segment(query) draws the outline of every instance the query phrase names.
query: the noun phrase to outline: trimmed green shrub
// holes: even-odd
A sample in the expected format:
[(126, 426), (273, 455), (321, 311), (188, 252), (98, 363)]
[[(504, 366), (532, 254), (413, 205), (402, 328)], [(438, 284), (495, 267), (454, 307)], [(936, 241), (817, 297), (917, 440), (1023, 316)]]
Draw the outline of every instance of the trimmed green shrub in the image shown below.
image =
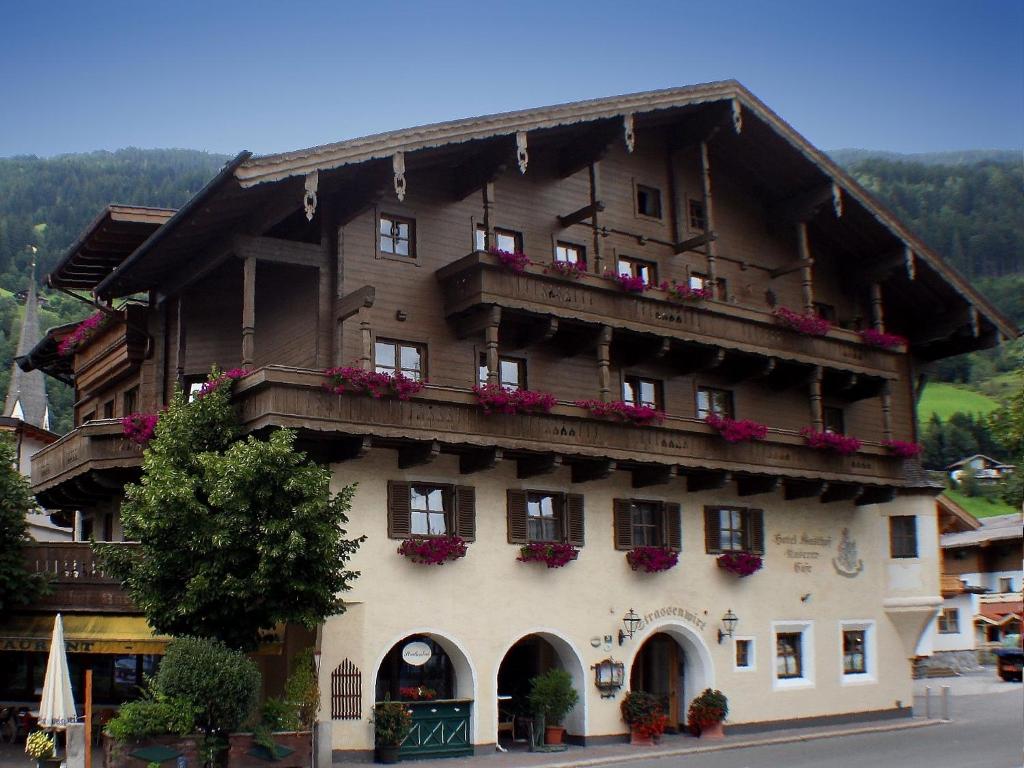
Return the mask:
[(260, 724), (271, 732), (292, 731), (299, 730), (301, 726), (298, 708), (290, 702), (275, 698), (269, 698), (262, 705), (260, 715)]
[(146, 697), (136, 701), (125, 703), (114, 718), (106, 726), (106, 731), (116, 740), (120, 742), (141, 740), (151, 737), (171, 734), (183, 736), (194, 732), (197, 710), (191, 703), (183, 698), (169, 697), (162, 694), (149, 692)]
[(551, 669), (546, 672), (531, 679), (530, 686), (529, 700), (531, 709), (534, 714), (544, 716), (546, 725), (556, 726), (561, 724), (565, 716), (576, 704), (578, 700), (578, 692), (573, 688), (571, 675), (563, 669)]
[(298, 719), (300, 725), (305, 728), (312, 728), (315, 721), (320, 701), (318, 682), (312, 647), (302, 651), (295, 656), (293, 669), (285, 685), (285, 701), (297, 709)]

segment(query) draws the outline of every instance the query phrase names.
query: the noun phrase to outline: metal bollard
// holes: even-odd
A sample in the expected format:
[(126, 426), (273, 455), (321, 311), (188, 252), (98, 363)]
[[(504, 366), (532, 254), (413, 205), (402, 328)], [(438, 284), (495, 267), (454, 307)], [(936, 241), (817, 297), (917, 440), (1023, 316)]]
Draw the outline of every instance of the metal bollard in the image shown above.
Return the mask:
[(945, 721), (951, 721), (950, 710), (950, 685), (942, 685), (942, 719)]
[(925, 690), (925, 718), (930, 720), (931, 716), (931, 687), (926, 685)]

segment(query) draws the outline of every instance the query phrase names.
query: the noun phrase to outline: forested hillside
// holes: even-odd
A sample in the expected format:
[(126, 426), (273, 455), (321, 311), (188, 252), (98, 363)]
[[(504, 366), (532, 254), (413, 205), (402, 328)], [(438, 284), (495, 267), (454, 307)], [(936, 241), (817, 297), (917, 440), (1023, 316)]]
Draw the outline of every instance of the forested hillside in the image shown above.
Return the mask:
[[(75, 238), (106, 204), (113, 202), (178, 208), (221, 168), (227, 157), (188, 150), (126, 150), (44, 158), (28, 157), (0, 158), (0, 394), (5, 393), (22, 310), (12, 294), (25, 288), (34, 245), (38, 250), (38, 276), (41, 280)], [(948, 258), (1015, 321), (1024, 326), (1024, 174), (1019, 153), (972, 151), (919, 156), (844, 150), (835, 153), (835, 158), (939, 252)], [(946, 362), (937, 368), (939, 378), (977, 383), (1004, 374), (1016, 361), (1013, 349)], [(48, 305), (42, 316), (44, 327), (84, 317), (88, 309), (71, 298), (43, 290)], [(70, 427), (70, 395), (63, 386), (49, 381), (56, 430), (65, 431)]]

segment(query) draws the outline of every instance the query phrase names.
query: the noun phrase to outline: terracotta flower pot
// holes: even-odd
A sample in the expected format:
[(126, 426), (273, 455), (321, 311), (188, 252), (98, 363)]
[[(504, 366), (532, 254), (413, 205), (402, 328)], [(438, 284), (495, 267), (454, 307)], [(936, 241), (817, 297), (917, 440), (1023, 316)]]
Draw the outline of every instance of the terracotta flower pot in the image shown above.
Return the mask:
[(720, 740), (725, 738), (723, 723), (721, 721), (704, 725), (700, 728), (700, 737), (703, 738)]
[(551, 725), (545, 727), (545, 744), (552, 745), (557, 745), (562, 744), (565, 731), (565, 728), (561, 726), (549, 726)]
[(653, 736), (649, 735), (643, 736), (640, 733), (636, 725), (631, 726), (630, 739), (630, 744), (633, 746), (654, 746), (654, 741)]
[(386, 746), (378, 745), (376, 748), (376, 762), (383, 764), (395, 764), (401, 761), (401, 757), (400, 752), (401, 746)]

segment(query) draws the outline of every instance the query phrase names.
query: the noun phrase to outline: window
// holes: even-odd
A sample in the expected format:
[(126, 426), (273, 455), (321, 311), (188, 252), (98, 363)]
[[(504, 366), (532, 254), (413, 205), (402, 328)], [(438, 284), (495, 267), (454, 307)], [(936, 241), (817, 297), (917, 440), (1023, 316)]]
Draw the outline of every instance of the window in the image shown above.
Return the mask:
[[(709, 288), (711, 287), (711, 282), (709, 278), (705, 273), (691, 272), (688, 281), (689, 287), (694, 290)], [(714, 298), (724, 301), (727, 300), (727, 282), (724, 278), (718, 277), (715, 281), (716, 287), (714, 291)]]
[(662, 383), (658, 380), (629, 375), (624, 378), (623, 387), (623, 400), (635, 406), (647, 406), (660, 409), (662, 405)]
[(114, 400), (112, 399), (103, 404), (103, 419), (109, 419), (114, 417)]
[(585, 267), (586, 263), (586, 252), (583, 246), (565, 242), (557, 242), (555, 248), (555, 261), (581, 265), (581, 267)]
[(421, 484), (413, 483), (411, 487), (410, 509), (411, 513), (411, 531), (414, 536), (439, 536), (447, 534), (450, 530), (449, 515), (451, 505), (449, 500), (450, 490), (445, 486)]
[(999, 577), (999, 587), (998, 591), (1001, 593), (1006, 593), (1013, 592), (1013, 582), (1012, 577)]
[(707, 228), (706, 209), (703, 200), (690, 199), (688, 202), (688, 228), (692, 231), (704, 232)]
[(425, 346), (405, 342), (388, 340), (378, 340), (375, 344), (375, 370), (379, 373), (395, 374), (400, 373), (408, 378), (419, 381), (423, 379), (423, 359), (425, 355)]
[(871, 621), (841, 621), (840, 626), (840, 636), (842, 652), (842, 666), (841, 683), (852, 684), (876, 681), (875, 666), (876, 651), (875, 644), (875, 623)]
[(843, 675), (866, 674), (866, 659), (865, 642), (866, 630), (861, 629), (843, 630), (842, 636), (843, 648)]
[(739, 551), (764, 554), (763, 510), (739, 507), (705, 507), (705, 527), (706, 551), (712, 554)]
[(457, 535), (468, 541), (475, 539), (475, 491), (474, 487), (400, 481), (388, 481), (388, 537), (399, 538)]
[(823, 408), (823, 431), (839, 434), (845, 434), (844, 415), (843, 408), (827, 406)]
[(656, 266), (654, 263), (630, 257), (623, 256), (619, 256), (617, 260), (617, 274), (622, 275), (641, 278), (648, 284), (656, 283), (657, 277)]
[(734, 661), (734, 667), (735, 671), (750, 671), (755, 668), (754, 651), (754, 638), (740, 638), (738, 637), (734, 639), (735, 652)]
[(639, 215), (660, 219), (662, 215), (660, 190), (653, 187), (637, 184), (636, 187), (636, 210)]
[(415, 224), (414, 220), (388, 214), (381, 214), (379, 226), (379, 245), (380, 253), (391, 255), (415, 258)]
[(775, 652), (773, 688), (808, 687), (814, 685), (813, 662), (813, 634), (811, 622), (772, 622)]
[(509, 543), (524, 544), (535, 541), (564, 542), (581, 547), (584, 542), (584, 519), (583, 496), (579, 494), (566, 494), (547, 491), (509, 489), (507, 493), (508, 537)]
[(733, 391), (706, 387), (698, 387), (696, 402), (697, 417), (703, 419), (712, 414), (730, 419), (734, 417)]
[[(498, 383), (503, 387), (510, 390), (526, 389), (526, 361), (522, 359), (503, 357), (499, 357), (498, 370)], [(487, 384), (488, 372), (485, 353), (480, 353), (478, 363), (478, 383), (482, 386)]]
[(135, 386), (127, 390), (123, 394), (123, 415), (128, 416), (138, 411), (138, 405), (139, 387)]
[(837, 318), (835, 306), (820, 302), (813, 302), (813, 308), (815, 313), (822, 318), (832, 323), (835, 323)]
[(96, 419), (96, 414), (95, 409), (86, 413), (82, 416), (81, 423), (83, 424), (92, 421)]
[(902, 558), (918, 558), (916, 516), (893, 516), (889, 519), (890, 537), (890, 556), (895, 559)]
[(616, 550), (628, 550), (641, 546), (665, 546), (680, 552), (682, 543), (681, 510), (679, 503), (647, 500), (625, 499), (614, 499), (613, 504), (613, 524)]
[(959, 608), (947, 608), (942, 609), (938, 617), (938, 630), (939, 634), (955, 634), (959, 633)]
[[(520, 252), (524, 251), (522, 234), (515, 231), (495, 227), (493, 231), (493, 247), (498, 250), (509, 252)], [(476, 246), (477, 250), (486, 250), (486, 230), (482, 225), (478, 225), (476, 231)]]

